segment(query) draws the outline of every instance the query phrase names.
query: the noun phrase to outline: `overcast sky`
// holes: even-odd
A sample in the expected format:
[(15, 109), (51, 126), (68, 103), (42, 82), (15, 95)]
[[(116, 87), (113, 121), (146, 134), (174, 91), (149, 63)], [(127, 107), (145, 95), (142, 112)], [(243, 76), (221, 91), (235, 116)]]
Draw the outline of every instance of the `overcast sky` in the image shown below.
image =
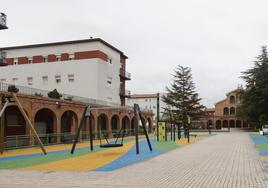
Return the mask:
[(181, 65), (191, 67), (195, 84), (204, 105), (211, 107), (218, 101), (224, 98), (226, 93), (234, 89), (243, 82), (239, 77), (243, 71), (251, 67), (255, 57), (259, 54), (260, 46), (268, 44), (268, 0), (262, 0), (144, 0), (27, 0), (0, 0), (0, 12), (7, 13), (9, 30), (0, 31), (0, 47), (8, 46), (81, 39), (85, 39), (91, 36), (95, 38), (99, 37), (123, 51), (129, 58), (127, 62), (127, 69), (132, 75), (132, 80), (127, 82), (127, 88), (133, 93), (147, 93), (164, 92), (166, 86), (170, 85), (173, 72), (177, 65)]

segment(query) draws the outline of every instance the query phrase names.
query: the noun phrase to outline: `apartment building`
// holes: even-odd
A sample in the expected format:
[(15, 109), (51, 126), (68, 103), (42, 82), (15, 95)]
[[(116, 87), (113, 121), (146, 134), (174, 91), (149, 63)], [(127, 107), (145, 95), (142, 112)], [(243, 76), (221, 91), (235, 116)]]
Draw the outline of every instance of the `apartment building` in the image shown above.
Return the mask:
[(126, 81), (131, 79), (130, 73), (126, 72), (126, 63), (127, 57), (124, 53), (105, 41), (99, 38), (93, 38), (89, 39), (69, 41), (49, 43), (28, 45), (7, 47), (0, 48), (0, 52), (2, 55), (2, 61), (0, 69), (0, 82), (10, 83), (17, 85), (30, 87), (47, 90), (57, 89), (61, 93), (89, 98), (99, 101), (106, 101), (114, 104), (125, 105), (125, 98), (129, 96), (130, 92), (125, 89), (126, 85)]

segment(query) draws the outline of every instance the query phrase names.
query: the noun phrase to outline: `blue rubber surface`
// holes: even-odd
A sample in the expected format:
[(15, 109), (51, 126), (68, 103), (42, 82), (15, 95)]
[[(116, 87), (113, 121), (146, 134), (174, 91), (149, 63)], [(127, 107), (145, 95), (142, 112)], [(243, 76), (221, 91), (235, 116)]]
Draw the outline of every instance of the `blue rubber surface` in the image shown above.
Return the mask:
[(136, 146), (134, 145), (126, 154), (114, 161), (106, 165), (95, 170), (100, 172), (103, 171), (112, 171), (129, 165), (142, 161), (149, 159), (156, 156), (160, 155), (162, 153), (158, 150), (156, 150), (154, 146), (156, 142), (155, 140), (151, 140), (152, 148), (153, 146), (153, 151), (150, 151), (148, 146), (147, 141), (143, 141), (139, 143), (140, 154), (138, 155), (136, 155)]

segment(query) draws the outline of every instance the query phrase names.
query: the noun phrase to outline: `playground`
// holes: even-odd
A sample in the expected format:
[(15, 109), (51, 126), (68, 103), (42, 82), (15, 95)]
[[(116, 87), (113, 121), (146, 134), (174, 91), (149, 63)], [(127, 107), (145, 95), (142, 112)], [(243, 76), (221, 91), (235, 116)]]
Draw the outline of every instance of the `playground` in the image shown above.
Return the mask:
[[(75, 135), (72, 140), (73, 144), (58, 144), (45, 147), (36, 130), (34, 124), (30, 121), (15, 93), (10, 96), (4, 96), (3, 99), (5, 103), (1, 113), (2, 115), (10, 102), (15, 103), (18, 107), (32, 132), (37, 143), (40, 148), (31, 147), (26, 149), (10, 150), (3, 152), (4, 140), (2, 135), (1, 144), (0, 169), (34, 170), (57, 171), (111, 171), (128, 166), (135, 163), (141, 162), (175, 149), (195, 142), (206, 137), (212, 133), (202, 133), (191, 135), (189, 130), (190, 120), (188, 122), (188, 129), (185, 129), (185, 137), (181, 138), (181, 131), (178, 124), (172, 121), (168, 122), (160, 122), (157, 126), (156, 136), (148, 134), (145, 120), (142, 117), (142, 113), (138, 105), (134, 103), (134, 129), (130, 131), (132, 136), (125, 137), (127, 132), (125, 124), (118, 130), (114, 130), (110, 132), (103, 130), (101, 125), (97, 127), (98, 131), (94, 132), (91, 125), (89, 127), (89, 139), (83, 142), (81, 133), (85, 122), (90, 119), (93, 110), (88, 105), (84, 110), (80, 123)], [(114, 133), (112, 137), (110, 133)], [(95, 140), (93, 135), (96, 135)]]
[(253, 141), (255, 146), (259, 153), (263, 158), (266, 164), (268, 164), (268, 137), (266, 136), (264, 136), (256, 133), (254, 134), (250, 134), (250, 136), (252, 140)]
[[(157, 142), (155, 137), (150, 137), (153, 150), (150, 151), (146, 142), (145, 137), (141, 137), (139, 142), (140, 154), (136, 156), (135, 141), (134, 137), (129, 137), (125, 139), (123, 147), (107, 148), (103, 148), (99, 147), (99, 143), (96, 141), (93, 142), (94, 148), (93, 152), (90, 150), (88, 142), (78, 143), (74, 155), (70, 154), (72, 144), (66, 144), (50, 146), (46, 146), (47, 155), (43, 155), (39, 148), (35, 148), (15, 150), (6, 152), (2, 155), (0, 155), (0, 169), (36, 170), (59, 171), (111, 171), (128, 166), (135, 163), (141, 162), (175, 149), (188, 145), (187, 138), (182, 138), (174, 142), (172, 141), (165, 141)], [(191, 137), (191, 141), (190, 144), (194, 143), (207, 137), (207, 134), (201, 134), (196, 137)]]

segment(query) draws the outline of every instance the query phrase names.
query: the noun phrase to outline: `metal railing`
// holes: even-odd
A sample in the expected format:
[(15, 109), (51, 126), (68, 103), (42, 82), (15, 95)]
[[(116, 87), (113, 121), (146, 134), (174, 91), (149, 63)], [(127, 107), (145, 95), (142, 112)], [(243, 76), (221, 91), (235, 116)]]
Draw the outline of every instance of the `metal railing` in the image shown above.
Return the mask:
[[(83, 97), (67, 94), (61, 93), (62, 95), (62, 99), (60, 100), (68, 100), (72, 101), (81, 102), (90, 105), (99, 105), (111, 107), (124, 109), (129, 110), (133, 110), (133, 106), (127, 106), (129, 105), (121, 106), (121, 104), (120, 104), (94, 99)], [(9, 86), (14, 85), (19, 89), (19, 93), (28, 95), (37, 96), (48, 97), (48, 92), (51, 92), (47, 90), (45, 90), (29, 87), (21, 86), (4, 82), (0, 82), (0, 91), (7, 92)], [(130, 91), (126, 90), (120, 89), (120, 95), (122, 95), (125, 97), (130, 97), (131, 93)], [(141, 111), (144, 112), (151, 112), (151, 110), (141, 108)]]
[(127, 80), (131, 80), (131, 73), (125, 71), (124, 69), (120, 68), (120, 76), (127, 79)]
[(6, 15), (5, 14), (0, 12), (0, 28), (6, 28)]
[(120, 91), (120, 96), (126, 97), (130, 97), (131, 93), (129, 90), (125, 90), (124, 88), (120, 88), (120, 89), (119, 93)]
[[(19, 89), (19, 93), (24, 94), (35, 96), (39, 96), (48, 97), (48, 93), (51, 91), (39, 89), (30, 87), (20, 86), (15, 84), (0, 82), (0, 91), (4, 91), (4, 92), (8, 91), (8, 87), (12, 85), (14, 85)], [(96, 99), (89, 98), (78, 96), (62, 93), (62, 99), (67, 100), (75, 101), (80, 102), (87, 104), (94, 105), (94, 104), (99, 105), (115, 107), (123, 107), (119, 104), (110, 102)], [(126, 106), (126, 108), (131, 108), (128, 106)]]
[(0, 63), (6, 64), (6, 52), (0, 50)]
[[(5, 137), (5, 150), (10, 150), (26, 148), (33, 147), (37, 147), (39, 146), (34, 137), (30, 135), (15, 135), (13, 136), (9, 136)], [(42, 142), (45, 146), (59, 144), (68, 144), (73, 143), (76, 133), (74, 132), (67, 132), (63, 133), (57, 133), (43, 134), (39, 134), (39, 137)], [(118, 135), (120, 130), (114, 130), (106, 131), (108, 130), (103, 130), (100, 132), (102, 133), (93, 131), (93, 140), (100, 140), (100, 135), (103, 142), (104, 142), (105, 138), (116, 138)], [(90, 135), (89, 131), (82, 131), (80, 135), (79, 140), (81, 142), (85, 141), (89, 141), (90, 137), (88, 136)], [(134, 134), (134, 130), (132, 129), (126, 129), (124, 135), (126, 137), (135, 135)], [(140, 133), (144, 133), (141, 127), (140, 126), (139, 130)], [(120, 136), (121, 138), (122, 134), (122, 132)], [(147, 131), (149, 131), (148, 128)]]

